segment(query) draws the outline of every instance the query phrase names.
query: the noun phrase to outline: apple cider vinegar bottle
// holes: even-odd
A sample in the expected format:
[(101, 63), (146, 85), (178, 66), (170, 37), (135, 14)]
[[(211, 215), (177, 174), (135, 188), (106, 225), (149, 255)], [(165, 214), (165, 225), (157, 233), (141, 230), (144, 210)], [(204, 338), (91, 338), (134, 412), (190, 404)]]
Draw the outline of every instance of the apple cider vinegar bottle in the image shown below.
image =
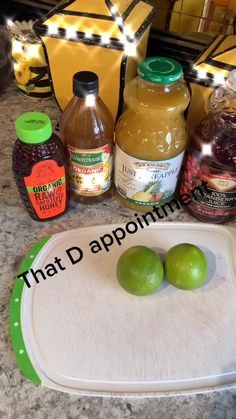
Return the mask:
[(109, 110), (99, 96), (99, 84), (97, 75), (89, 71), (82, 71), (75, 74), (73, 78), (73, 97), (62, 114), (61, 121), (61, 130), (65, 143), (68, 162), (69, 178), (69, 186), (72, 199), (81, 203), (88, 204), (98, 203), (109, 197), (111, 194), (113, 150), (114, 126), (113, 118)]

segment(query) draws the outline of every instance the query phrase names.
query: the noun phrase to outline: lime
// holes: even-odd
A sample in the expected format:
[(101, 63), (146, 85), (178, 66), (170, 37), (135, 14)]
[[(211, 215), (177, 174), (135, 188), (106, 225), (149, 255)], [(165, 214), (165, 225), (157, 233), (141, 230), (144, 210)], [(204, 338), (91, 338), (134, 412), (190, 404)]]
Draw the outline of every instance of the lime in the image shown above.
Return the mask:
[(179, 288), (187, 290), (198, 288), (203, 285), (206, 279), (208, 272), (207, 260), (204, 254), (201, 249), (194, 245), (186, 243), (184, 243), (175, 246), (169, 250), (166, 256), (165, 261), (165, 271), (167, 278), (171, 284)]
[(142, 296), (152, 294), (159, 288), (164, 276), (164, 270), (162, 262), (159, 256), (154, 251), (147, 247), (143, 246), (135, 246), (126, 250), (120, 257), (117, 264), (116, 274), (118, 281), (123, 288), (128, 292), (135, 295)]

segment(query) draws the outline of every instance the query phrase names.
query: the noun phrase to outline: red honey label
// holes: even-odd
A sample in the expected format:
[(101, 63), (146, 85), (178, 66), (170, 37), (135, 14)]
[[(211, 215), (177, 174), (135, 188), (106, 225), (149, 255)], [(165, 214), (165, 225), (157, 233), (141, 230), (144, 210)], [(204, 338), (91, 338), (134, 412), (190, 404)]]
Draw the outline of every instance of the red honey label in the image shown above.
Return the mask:
[(47, 160), (35, 164), (33, 168), (30, 176), (24, 178), (25, 183), (31, 203), (37, 215), (41, 219), (46, 219), (54, 217), (64, 212), (66, 205), (66, 194), (65, 171), (64, 166), (60, 167), (54, 160)]

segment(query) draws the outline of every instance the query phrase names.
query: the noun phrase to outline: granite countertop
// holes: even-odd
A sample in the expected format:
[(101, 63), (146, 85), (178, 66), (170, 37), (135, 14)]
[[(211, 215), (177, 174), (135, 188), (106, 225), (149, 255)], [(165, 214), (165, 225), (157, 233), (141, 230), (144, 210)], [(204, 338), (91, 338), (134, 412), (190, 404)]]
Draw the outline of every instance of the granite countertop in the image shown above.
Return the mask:
[[(9, 301), (15, 275), (21, 261), (32, 245), (45, 236), (73, 228), (109, 223), (118, 223), (127, 222), (133, 215), (131, 211), (123, 208), (114, 198), (107, 202), (94, 206), (84, 206), (71, 204), (69, 211), (60, 218), (49, 222), (39, 223), (31, 219), (23, 207), (19, 198), (11, 171), (11, 159), (12, 147), (15, 140), (14, 122), (16, 118), (24, 112), (34, 110), (46, 112), (52, 119), (54, 127), (58, 120), (59, 111), (53, 99), (35, 102), (18, 94), (13, 84), (0, 98), (0, 141), (1, 145), (0, 176), (0, 226), (0, 262), (1, 266), (0, 295), (0, 418), (40, 418), (53, 418), (57, 419), (72, 418), (103, 418), (112, 419), (135, 418), (156, 419), (160, 418), (177, 419), (199, 418), (230, 419), (236, 418), (236, 390), (231, 390), (214, 392), (197, 395), (175, 397), (128, 399), (91, 397), (70, 395), (36, 386), (22, 375), (16, 364), (10, 341), (8, 324), (9, 306)], [(181, 210), (165, 220), (189, 222), (194, 220)]]

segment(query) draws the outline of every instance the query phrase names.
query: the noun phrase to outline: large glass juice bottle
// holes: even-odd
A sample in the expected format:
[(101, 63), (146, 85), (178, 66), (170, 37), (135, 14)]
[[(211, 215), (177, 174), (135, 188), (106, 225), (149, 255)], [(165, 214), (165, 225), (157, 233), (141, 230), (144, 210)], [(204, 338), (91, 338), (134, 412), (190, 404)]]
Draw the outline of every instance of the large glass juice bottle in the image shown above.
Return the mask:
[(207, 184), (207, 190), (204, 195), (198, 194), (185, 209), (199, 220), (204, 222), (221, 223), (229, 222), (235, 218), (236, 214), (236, 69), (230, 73), (226, 84), (218, 87), (210, 97), (209, 102), (209, 114), (196, 128), (191, 139), (184, 170), (181, 177), (180, 190), (181, 194), (189, 193), (192, 189), (204, 182)]
[(152, 206), (163, 204), (172, 198), (175, 192), (178, 177), (188, 138), (185, 120), (183, 114), (189, 103), (190, 97), (188, 89), (182, 78), (182, 66), (174, 60), (162, 57), (150, 57), (140, 63), (138, 71), (139, 76), (128, 83), (125, 88), (124, 97), (127, 107), (117, 125), (115, 134), (116, 142), (115, 167), (115, 185), (119, 196), (123, 203), (136, 210), (147, 211)]
[(67, 154), (69, 175), (69, 182), (71, 197), (76, 201), (87, 204), (92, 204), (102, 201), (110, 195), (112, 178), (112, 158), (114, 131), (114, 123), (113, 118), (109, 110), (98, 95), (99, 88), (97, 74), (87, 71), (83, 71), (75, 74), (73, 78), (73, 97), (64, 111), (61, 118), (61, 130), (63, 138), (65, 142)]

